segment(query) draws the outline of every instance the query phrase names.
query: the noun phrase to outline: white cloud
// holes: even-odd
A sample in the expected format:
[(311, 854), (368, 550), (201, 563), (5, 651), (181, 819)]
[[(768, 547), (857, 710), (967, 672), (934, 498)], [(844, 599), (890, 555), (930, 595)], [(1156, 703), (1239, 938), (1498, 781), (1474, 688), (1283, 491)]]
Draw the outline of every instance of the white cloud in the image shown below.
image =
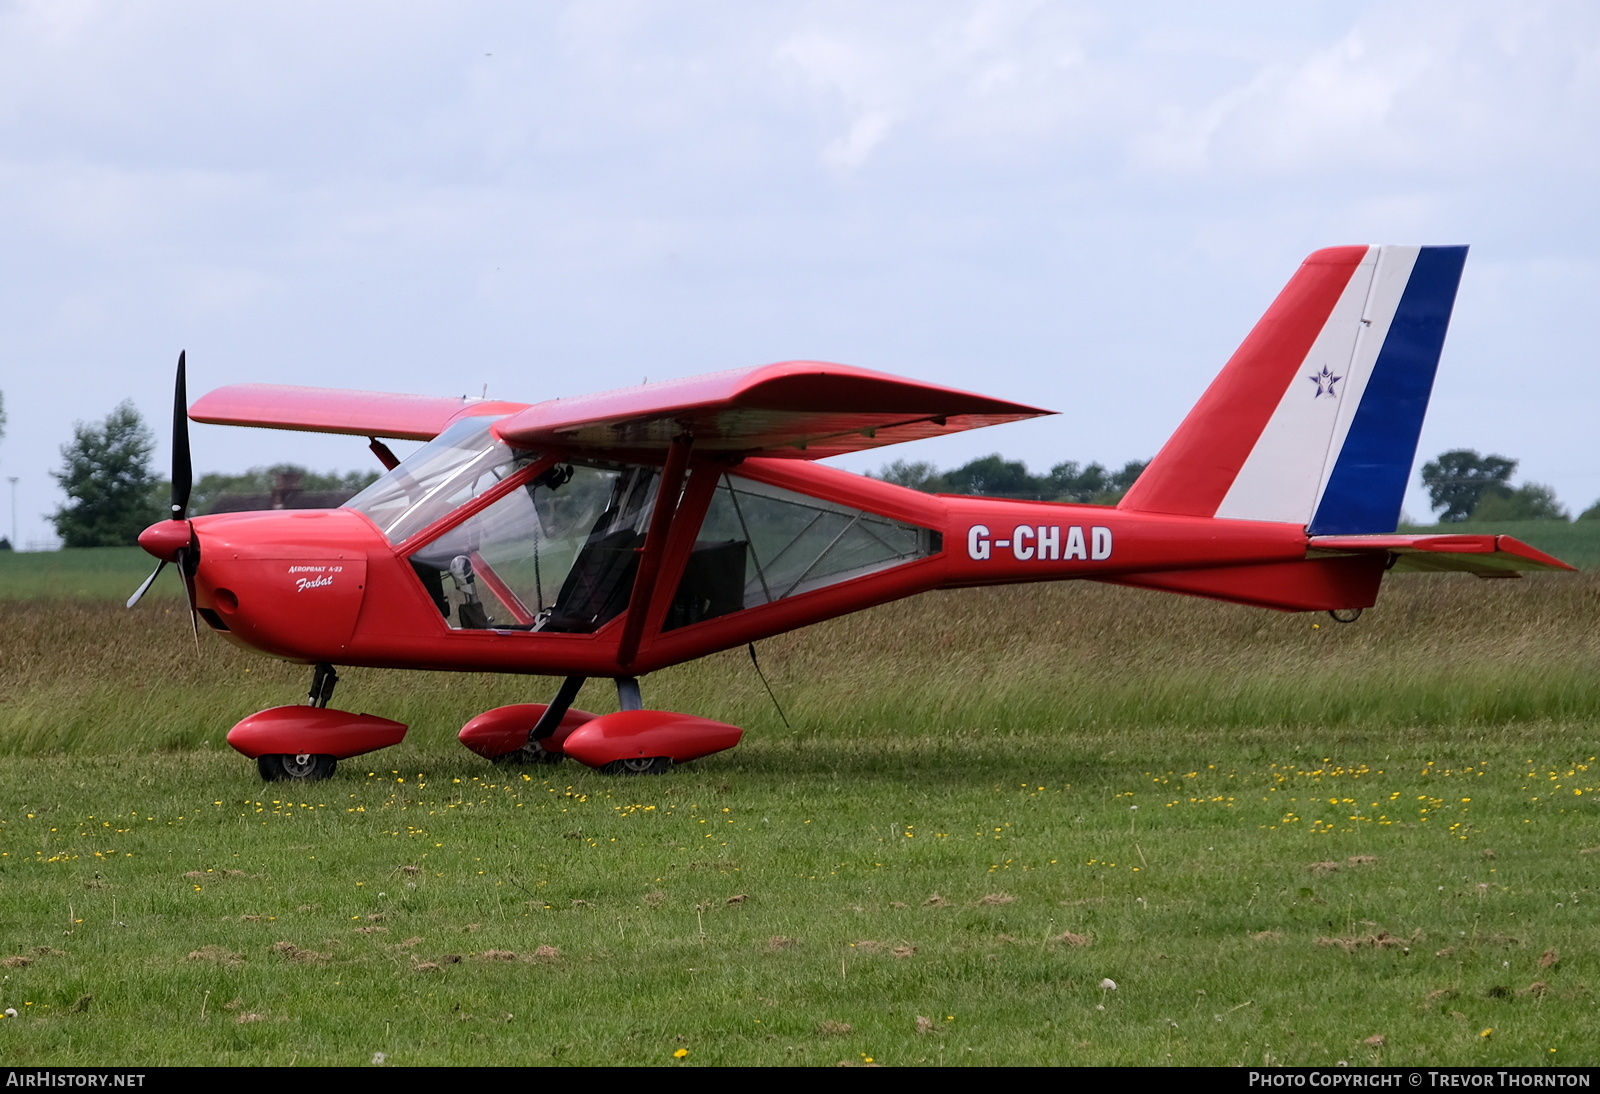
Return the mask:
[(1577, 5), (1492, 6), (1420, 3), (1376, 7), (1354, 17), (1352, 26), (1335, 41), (1309, 47), (1296, 43), (1263, 44), (1244, 79), (1194, 105), (1171, 100), (1161, 107), (1159, 123), (1134, 138), (1135, 163), (1144, 168), (1244, 179), (1259, 176), (1353, 175), (1376, 172), (1389, 177), (1461, 170), (1517, 170), (1535, 163), (1595, 164), (1595, 58), (1600, 39), (1600, 9)]

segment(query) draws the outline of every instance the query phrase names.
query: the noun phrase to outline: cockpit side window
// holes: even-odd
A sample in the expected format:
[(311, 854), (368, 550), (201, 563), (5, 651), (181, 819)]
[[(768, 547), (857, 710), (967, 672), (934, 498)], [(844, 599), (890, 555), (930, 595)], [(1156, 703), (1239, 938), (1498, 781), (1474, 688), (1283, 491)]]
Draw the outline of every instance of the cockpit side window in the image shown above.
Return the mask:
[(941, 548), (940, 533), (726, 472), (719, 481), (670, 608), (664, 629), (672, 629), (793, 596), (936, 554)]

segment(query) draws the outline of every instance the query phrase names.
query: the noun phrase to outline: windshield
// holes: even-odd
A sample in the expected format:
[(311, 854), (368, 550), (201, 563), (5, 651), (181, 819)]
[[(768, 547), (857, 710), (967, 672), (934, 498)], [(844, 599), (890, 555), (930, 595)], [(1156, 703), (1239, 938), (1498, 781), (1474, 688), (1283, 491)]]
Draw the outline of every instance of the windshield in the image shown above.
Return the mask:
[(363, 513), (375, 523), (391, 543), (398, 544), (485, 491), (538, 457), (535, 453), (511, 449), (490, 434), (490, 427), (500, 416), (476, 416), (458, 421), (345, 504)]

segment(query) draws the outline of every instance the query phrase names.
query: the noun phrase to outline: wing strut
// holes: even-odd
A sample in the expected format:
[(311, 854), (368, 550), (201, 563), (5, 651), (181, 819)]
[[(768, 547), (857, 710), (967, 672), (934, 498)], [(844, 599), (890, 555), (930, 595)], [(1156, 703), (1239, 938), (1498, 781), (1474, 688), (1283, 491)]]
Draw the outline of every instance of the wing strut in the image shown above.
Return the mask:
[(673, 438), (667, 452), (652, 514), (618, 645), (617, 660), (620, 665), (629, 666), (636, 655), (663, 558), (672, 520), (677, 510), (693, 441), (692, 434), (682, 433)]

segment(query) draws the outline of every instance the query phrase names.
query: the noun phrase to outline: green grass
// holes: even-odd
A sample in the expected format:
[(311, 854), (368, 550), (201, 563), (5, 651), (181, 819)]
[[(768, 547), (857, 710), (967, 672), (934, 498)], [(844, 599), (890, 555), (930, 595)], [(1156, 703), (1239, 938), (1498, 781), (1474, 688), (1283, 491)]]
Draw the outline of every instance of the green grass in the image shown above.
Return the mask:
[[(7, 970), (6, 1000), (23, 1014), (1, 1030), (7, 1063), (364, 1063), (383, 1051), (394, 1064), (667, 1063), (684, 1047), (688, 1063), (1075, 1063), (1592, 1062), (1597, 1029), (1588, 859), (1595, 826), (1569, 791), (1597, 782), (1537, 731), (1438, 750), (1425, 735), (1348, 745), (1327, 760), (1207, 765), (1130, 765), (1112, 742), (912, 740), (818, 751), (777, 740), (666, 779), (616, 781), (573, 770), (555, 779), (507, 777), (447, 756), (412, 753), (293, 797), (260, 791), (233, 760), (188, 756), (176, 763), (14, 761), (14, 780), (31, 788), (5, 814), (6, 952), (30, 961)], [(1549, 768), (1562, 789), (1540, 794)]]
[[(1600, 691), (1594, 685), (1600, 574), (1504, 581), (1399, 574), (1356, 625), (1086, 584), (931, 594), (762, 643), (761, 660), (793, 724), (786, 729), (741, 652), (647, 677), (647, 704), (723, 718), (750, 731), (740, 748), (653, 779), (608, 779), (574, 765), (514, 772), (481, 762), (451, 739), (462, 721), (491, 706), (545, 697), (553, 680), (348, 670), (334, 705), (396, 717), (414, 726), (403, 746), (343, 764), (335, 779), (301, 788), (262, 785), (221, 736), (244, 713), (300, 699), (310, 672), (246, 654), (204, 633), (197, 654), (181, 603), (121, 607), (73, 599), (5, 603), (0, 694), (0, 976), (0, 1062), (11, 1064), (365, 1064), (381, 1051), (392, 1064), (1065, 1063), (1594, 1063), (1600, 1031), (1593, 874), (1600, 846)], [(610, 710), (606, 689), (590, 684), (579, 704)]]
[[(75, 598), (124, 602), (155, 567), (157, 561), (137, 547), (62, 550), (50, 552), (0, 552), (0, 601)], [(182, 598), (182, 588), (174, 574), (165, 574), (147, 595), (165, 599)]]

